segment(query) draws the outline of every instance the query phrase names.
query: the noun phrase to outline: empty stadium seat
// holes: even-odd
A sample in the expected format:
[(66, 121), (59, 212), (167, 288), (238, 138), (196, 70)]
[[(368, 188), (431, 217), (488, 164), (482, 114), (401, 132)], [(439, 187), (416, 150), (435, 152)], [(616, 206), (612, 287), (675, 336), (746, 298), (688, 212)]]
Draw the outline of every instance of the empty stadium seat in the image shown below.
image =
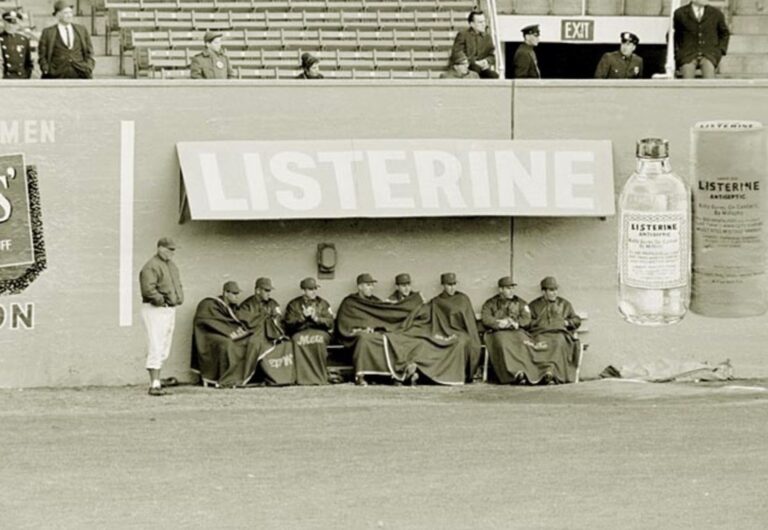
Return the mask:
[(625, 0), (625, 5), (624, 14), (631, 16), (658, 16), (662, 15), (664, 6), (662, 0)]
[(622, 7), (623, 0), (587, 0), (587, 14), (594, 16), (617, 16), (622, 14)]

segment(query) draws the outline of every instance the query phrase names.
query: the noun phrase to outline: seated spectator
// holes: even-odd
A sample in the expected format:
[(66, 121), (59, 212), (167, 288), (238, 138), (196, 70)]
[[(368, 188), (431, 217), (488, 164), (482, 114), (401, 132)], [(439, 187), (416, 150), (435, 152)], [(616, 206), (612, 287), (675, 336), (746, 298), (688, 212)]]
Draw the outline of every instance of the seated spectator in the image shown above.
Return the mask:
[(252, 334), (236, 316), (237, 302), (240, 292), (238, 284), (232, 280), (223, 285), (222, 294), (218, 297), (207, 297), (198, 304), (193, 321), (193, 335), (191, 365), (192, 370), (199, 373), (204, 382), (219, 385), (233, 386), (245, 383), (255, 369), (255, 358), (248, 358), (248, 337)]
[(88, 31), (84, 26), (73, 23), (74, 9), (66, 0), (57, 0), (54, 4), (53, 16), (56, 17), (57, 23), (44, 29), (38, 43), (38, 59), (43, 79), (90, 79), (95, 66), (93, 45)]
[(22, 16), (20, 12), (16, 10), (6, 11), (2, 16), (4, 27), (4, 31), (0, 33), (0, 76), (5, 79), (28, 79), (32, 76), (33, 65), (30, 39), (21, 32), (20, 23)]
[(536, 348), (541, 361), (546, 360), (545, 379), (560, 383), (572, 382), (575, 378), (575, 374), (579, 359), (580, 345), (573, 333), (581, 326), (581, 320), (568, 300), (558, 296), (558, 283), (554, 277), (549, 276), (539, 282), (543, 295), (531, 302), (530, 307), (531, 315), (530, 332), (536, 344)]
[(517, 284), (509, 276), (498, 279), (499, 293), (485, 302), (481, 311), (481, 321), (486, 330), (484, 338), (492, 370), (492, 379), (502, 384), (513, 383), (522, 383), (526, 381), (537, 382), (541, 379), (535, 360), (534, 342), (526, 330), (531, 320), (531, 312), (526, 302), (515, 295), (514, 288)]
[(675, 10), (673, 17), (675, 60), (683, 78), (695, 78), (696, 68), (700, 69), (702, 78), (714, 78), (718, 66), (722, 57), (726, 55), (728, 46), (730, 33), (725, 20), (723, 13), (715, 7), (710, 6), (708, 0), (692, 0), (690, 3)]
[(324, 79), (324, 76), (320, 72), (319, 59), (307, 52), (301, 54), (301, 66), (302, 72), (295, 79)]
[(479, 76), (476, 72), (469, 70), (469, 60), (463, 51), (458, 51), (456, 55), (451, 57), (451, 63), (448, 70), (440, 74), (440, 78), (447, 79), (479, 79)]
[(539, 45), (540, 35), (540, 30), (538, 25), (529, 25), (521, 29), (523, 36), (524, 42), (519, 45), (515, 52), (513, 57), (514, 73), (514, 78), (530, 78), (537, 79), (541, 77), (536, 54), (534, 48)]
[(469, 60), (469, 69), (476, 73), (482, 78), (498, 78), (499, 74), (495, 70), (495, 48), (491, 36), (486, 30), (486, 18), (482, 11), (473, 10), (468, 16), (469, 28), (458, 32), (452, 47), (451, 57), (457, 57), (459, 52), (463, 52)]
[(639, 43), (639, 38), (634, 34), (630, 32), (622, 32), (620, 35), (620, 49), (617, 51), (605, 53), (599, 62), (595, 72), (595, 78), (600, 79), (637, 79), (643, 77), (643, 59), (633, 53)]
[(333, 329), (334, 323), (333, 313), (328, 302), (317, 295), (319, 286), (315, 278), (305, 278), (300, 283), (303, 294), (289, 302), (286, 309), (285, 321), (286, 331), (290, 336), (293, 344), (296, 372), (296, 382), (300, 385), (326, 385), (329, 381), (329, 376), (327, 368), (328, 345), (330, 341), (330, 333)]
[(193, 57), (191, 63), (191, 79), (221, 79), (234, 78), (235, 75), (228, 57), (226, 56), (222, 47), (222, 38), (223, 34), (219, 32), (207, 31), (204, 36), (204, 43), (206, 49)]
[(249, 342), (249, 353), (247, 369), (243, 375), (244, 382), (263, 383), (270, 385), (287, 385), (296, 383), (296, 378), (293, 347), (284, 332), (281, 323), (282, 313), (279, 303), (270, 297), (273, 286), (270, 278), (261, 277), (255, 281), (254, 294), (242, 302), (236, 310), (236, 316), (252, 333)]

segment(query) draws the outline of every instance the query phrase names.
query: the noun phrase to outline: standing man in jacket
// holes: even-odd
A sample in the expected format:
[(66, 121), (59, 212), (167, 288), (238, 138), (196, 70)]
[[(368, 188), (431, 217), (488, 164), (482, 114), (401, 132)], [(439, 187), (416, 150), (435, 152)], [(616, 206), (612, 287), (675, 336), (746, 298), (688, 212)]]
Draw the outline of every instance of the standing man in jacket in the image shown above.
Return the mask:
[(139, 276), (142, 300), (142, 318), (146, 329), (148, 342), (148, 352), (146, 364), (150, 379), (149, 395), (160, 396), (166, 393), (162, 388), (160, 374), (162, 366), (170, 353), (175, 322), (175, 307), (183, 304), (183, 291), (178, 268), (172, 260), (177, 245), (171, 238), (163, 237), (157, 242), (157, 252), (142, 268)]
[(673, 19), (675, 58), (682, 77), (686, 79), (694, 78), (697, 67), (700, 68), (702, 77), (710, 79), (715, 77), (716, 69), (722, 57), (726, 55), (730, 34), (723, 13), (717, 9), (709, 5), (709, 0), (692, 0), (690, 3), (675, 10)]
[(191, 65), (191, 79), (221, 79), (234, 78), (235, 75), (228, 57), (226, 56), (222, 47), (222, 33), (207, 31), (204, 36), (204, 42), (206, 49), (192, 58)]
[(523, 36), (523, 43), (518, 46), (513, 57), (514, 73), (514, 78), (528, 78), (537, 79), (541, 78), (541, 73), (539, 69), (537, 57), (534, 48), (539, 45), (540, 35), (540, 30), (538, 25), (529, 25), (521, 29)]
[(463, 52), (469, 60), (469, 70), (476, 72), (482, 78), (499, 78), (499, 74), (495, 70), (495, 48), (490, 34), (486, 31), (487, 25), (485, 16), (482, 11), (473, 10), (468, 16), (469, 28), (457, 32), (450, 57), (457, 57), (459, 52)]
[(95, 65), (93, 46), (88, 31), (84, 26), (72, 23), (74, 11), (73, 6), (64, 0), (56, 0), (53, 13), (57, 20), (56, 24), (44, 29), (39, 40), (38, 49), (39, 61), (43, 79), (90, 79)]

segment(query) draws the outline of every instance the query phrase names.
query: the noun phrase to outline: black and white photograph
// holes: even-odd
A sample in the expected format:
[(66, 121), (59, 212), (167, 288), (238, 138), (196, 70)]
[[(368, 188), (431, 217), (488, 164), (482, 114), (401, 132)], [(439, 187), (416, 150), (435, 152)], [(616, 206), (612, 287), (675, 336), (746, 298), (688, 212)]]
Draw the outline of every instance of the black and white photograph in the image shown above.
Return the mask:
[(768, 0), (0, 0), (0, 529), (26, 529), (606, 529), (768, 529), (768, 78)]

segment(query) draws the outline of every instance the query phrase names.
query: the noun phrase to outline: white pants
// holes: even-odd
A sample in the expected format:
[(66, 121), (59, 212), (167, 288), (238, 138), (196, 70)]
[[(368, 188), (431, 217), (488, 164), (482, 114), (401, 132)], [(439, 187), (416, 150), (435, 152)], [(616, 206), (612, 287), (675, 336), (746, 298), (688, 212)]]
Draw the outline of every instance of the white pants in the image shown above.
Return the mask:
[(171, 347), (175, 321), (175, 308), (171, 307), (157, 307), (147, 303), (143, 303), (141, 312), (143, 321), (147, 332), (148, 344), (148, 352), (146, 364), (146, 369), (161, 369), (163, 363), (169, 356)]

